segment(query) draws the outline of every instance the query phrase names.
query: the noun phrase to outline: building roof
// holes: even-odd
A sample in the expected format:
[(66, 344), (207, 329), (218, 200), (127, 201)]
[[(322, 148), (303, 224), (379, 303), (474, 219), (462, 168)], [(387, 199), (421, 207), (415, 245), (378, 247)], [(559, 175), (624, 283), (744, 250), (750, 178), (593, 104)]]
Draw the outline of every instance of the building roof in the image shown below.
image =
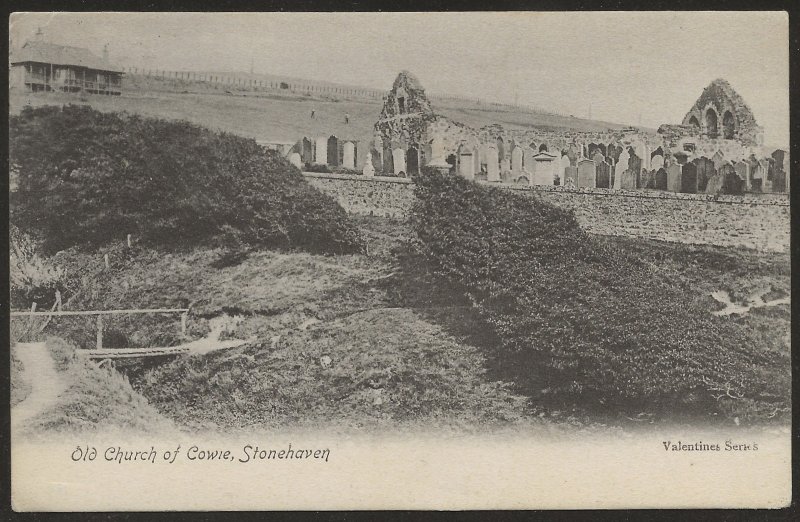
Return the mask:
[(10, 58), (10, 64), (27, 63), (42, 63), (58, 65), (68, 65), (103, 71), (123, 72), (123, 69), (91, 53), (88, 49), (61, 45), (38, 41), (30, 41), (25, 43), (23, 47), (12, 54)]

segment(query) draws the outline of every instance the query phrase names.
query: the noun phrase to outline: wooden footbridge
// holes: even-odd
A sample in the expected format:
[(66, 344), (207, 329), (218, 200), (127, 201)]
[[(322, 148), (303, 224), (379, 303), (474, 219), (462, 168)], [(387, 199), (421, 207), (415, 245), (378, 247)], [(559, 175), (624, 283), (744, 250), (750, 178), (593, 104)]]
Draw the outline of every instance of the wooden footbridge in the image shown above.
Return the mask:
[[(27, 317), (32, 325), (37, 317), (46, 317), (48, 322), (52, 316), (96, 316), (97, 332), (96, 349), (76, 349), (76, 355), (96, 360), (126, 359), (186, 354), (190, 352), (190, 348), (185, 345), (170, 347), (124, 348), (103, 348), (103, 317), (109, 315), (132, 314), (180, 314), (180, 335), (182, 339), (186, 339), (186, 325), (189, 309), (170, 309), (166, 308), (156, 309), (131, 309), (96, 311), (67, 311), (55, 310), (55, 305), (53, 310), (37, 312), (33, 304), (31, 311), (11, 311), (11, 317)], [(40, 330), (44, 329), (43, 325)]]

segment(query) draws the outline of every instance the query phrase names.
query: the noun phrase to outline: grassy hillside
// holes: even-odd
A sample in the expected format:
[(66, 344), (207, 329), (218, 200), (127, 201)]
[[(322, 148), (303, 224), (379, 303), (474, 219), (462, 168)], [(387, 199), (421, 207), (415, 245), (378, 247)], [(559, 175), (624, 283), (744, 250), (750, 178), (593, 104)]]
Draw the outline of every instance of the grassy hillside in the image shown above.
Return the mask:
[[(373, 137), (373, 126), (380, 114), (382, 101), (376, 100), (313, 97), (297, 94), (274, 94), (239, 91), (227, 95), (220, 85), (222, 90), (198, 92), (130, 92), (118, 97), (88, 96), (82, 97), (66, 94), (36, 94), (12, 93), (10, 97), (10, 114), (16, 114), (27, 104), (35, 106), (62, 103), (86, 103), (103, 112), (125, 111), (158, 118), (186, 120), (213, 129), (217, 129), (260, 140), (275, 141), (294, 141), (304, 136), (335, 135), (341, 138), (368, 142)], [(595, 131), (622, 127), (618, 124), (552, 115), (540, 114), (500, 107), (485, 107), (466, 102), (448, 101), (434, 104), (434, 110), (454, 120), (477, 128), (491, 124), (498, 123), (510, 129), (529, 129), (533, 127)], [(346, 113), (350, 115), (350, 124), (346, 125), (343, 118)], [(316, 112), (315, 120), (310, 118), (312, 107)]]
[[(369, 245), (368, 254), (325, 256), (294, 252), (255, 252), (237, 266), (214, 268), (223, 251), (200, 248), (188, 250), (154, 250), (120, 245), (93, 253), (63, 252), (52, 259), (72, 274), (82, 274), (84, 291), (73, 301), (72, 308), (156, 307), (191, 304), (189, 331), (193, 340), (208, 334), (210, 321), (227, 314), (243, 320), (223, 336), (251, 340), (239, 348), (126, 368), (132, 383), (160, 412), (184, 426), (213, 429), (336, 425), (350, 429), (380, 429), (421, 426), (480, 430), (486, 427), (635, 425), (681, 421), (681, 409), (657, 415), (646, 408), (633, 418), (530, 397), (530, 385), (513, 382), (514, 372), (497, 352), (498, 340), (468, 301), (431, 277), (427, 267), (405, 249), (409, 232), (406, 224), (382, 218), (358, 219)], [(601, 238), (613, 248), (623, 248), (694, 293), (694, 300), (712, 310), (718, 309), (708, 292), (726, 288), (742, 298), (753, 288), (768, 285), (776, 295), (789, 290), (789, 261), (787, 255), (617, 238)], [(176, 319), (165, 316), (132, 320), (115, 319), (107, 324), (108, 333), (134, 347), (178, 342)], [(726, 319), (756, 332), (765, 350), (778, 348), (788, 355), (789, 306), (780, 306)], [(53, 323), (50, 332), (69, 336), (76, 344), (91, 347), (94, 340), (93, 324), (76, 318)], [(755, 411), (740, 418), (743, 423), (788, 419), (788, 410), (778, 406), (773, 412)], [(110, 250), (111, 270), (103, 269), (102, 254)], [(789, 366), (781, 374), (771, 376), (778, 382), (788, 382)], [(730, 418), (706, 417), (704, 421), (731, 423)]]

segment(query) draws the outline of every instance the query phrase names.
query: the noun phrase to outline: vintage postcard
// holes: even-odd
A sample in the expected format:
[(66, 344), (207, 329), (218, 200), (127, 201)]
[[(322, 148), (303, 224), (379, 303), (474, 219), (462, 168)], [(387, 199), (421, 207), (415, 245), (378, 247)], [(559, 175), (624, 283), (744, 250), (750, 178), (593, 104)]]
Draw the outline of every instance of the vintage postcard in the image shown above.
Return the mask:
[(170, 13), (13, 13), (9, 20), (11, 488), (15, 511), (675, 508), (782, 508), (791, 502), (789, 19), (787, 12)]

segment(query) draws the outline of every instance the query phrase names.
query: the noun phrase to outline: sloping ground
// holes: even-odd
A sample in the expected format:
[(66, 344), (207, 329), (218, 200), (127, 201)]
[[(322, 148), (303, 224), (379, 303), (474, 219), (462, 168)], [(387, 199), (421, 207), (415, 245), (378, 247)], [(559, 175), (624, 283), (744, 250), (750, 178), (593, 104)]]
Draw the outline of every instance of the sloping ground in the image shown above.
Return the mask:
[[(533, 404), (509, 380), (507, 368), (492, 356), (497, 341), (464, 299), (429, 279), (423, 266), (415, 266), (403, 245), (409, 233), (404, 223), (381, 218), (358, 218), (369, 242), (369, 255), (319, 256), (293, 252), (254, 252), (236, 266), (218, 267), (221, 250), (207, 249), (160, 251), (114, 244), (96, 253), (63, 252), (53, 259), (72, 274), (84, 274), (83, 292), (72, 301), (71, 309), (190, 306), (189, 338), (205, 337), (212, 319), (228, 315), (241, 319), (224, 335), (253, 341), (241, 347), (177, 359), (122, 366), (137, 391), (160, 413), (187, 427), (216, 429), (309, 427), (357, 429), (454, 428), (460, 431), (509, 426), (518, 429), (557, 425), (594, 426), (676, 421), (681, 412), (671, 419), (655, 419), (647, 411), (631, 421), (553, 405)], [(696, 300), (711, 310), (718, 306), (709, 293), (723, 287), (735, 297), (768, 284), (776, 296), (789, 288), (788, 257), (741, 250), (673, 244), (622, 238), (601, 238), (620, 244), (679, 285), (696, 289)], [(123, 346), (149, 346), (179, 343), (177, 318), (166, 316), (115, 320), (107, 325), (106, 341)], [(788, 353), (789, 307), (784, 305), (730, 317), (759, 333), (763, 349)], [(87, 385), (70, 389), (72, 404), (61, 409), (73, 420), (42, 419), (40, 426), (92, 426), (94, 412), (81, 409), (80, 393), (93, 397), (87, 403), (99, 405), (104, 394)], [(93, 324), (63, 320), (53, 322), (47, 331), (68, 337), (86, 348), (94, 345)], [(788, 411), (752, 411), (753, 419), (782, 419)], [(154, 411), (138, 408), (131, 425), (145, 424)], [(111, 268), (103, 269), (102, 254), (109, 251)], [(129, 388), (110, 377), (109, 387)]]
[(21, 355), (25, 363), (24, 377), (31, 385), (31, 393), (12, 410), (12, 427), (16, 433), (26, 436), (43, 436), (53, 433), (83, 433), (95, 431), (123, 430), (127, 433), (135, 432), (142, 433), (162, 432), (175, 429), (173, 423), (161, 415), (140, 395), (135, 392), (124, 376), (107, 368), (98, 368), (94, 364), (73, 358), (74, 348), (56, 337), (51, 337), (44, 343), (33, 343), (19, 348), (27, 355)]
[[(382, 105), (381, 101), (347, 99), (335, 100), (293, 95), (259, 93), (244, 95), (227, 95), (222, 90), (218, 94), (157, 92), (151, 93), (128, 93), (118, 97), (94, 96), (79, 97), (65, 94), (35, 94), (11, 93), (9, 100), (11, 114), (17, 114), (24, 105), (88, 104), (103, 112), (125, 111), (158, 118), (184, 120), (205, 126), (260, 140), (295, 141), (305, 136), (335, 135), (341, 139), (353, 139), (367, 143), (373, 138), (373, 127), (379, 116)], [(533, 127), (595, 131), (622, 127), (617, 124), (512, 110), (498, 107), (480, 107), (470, 104), (449, 101), (441, 106), (434, 103), (434, 111), (454, 120), (476, 128), (498, 123), (510, 129), (529, 129)], [(349, 114), (351, 123), (345, 124), (344, 115)], [(314, 119), (309, 118), (312, 108), (316, 113)]]

